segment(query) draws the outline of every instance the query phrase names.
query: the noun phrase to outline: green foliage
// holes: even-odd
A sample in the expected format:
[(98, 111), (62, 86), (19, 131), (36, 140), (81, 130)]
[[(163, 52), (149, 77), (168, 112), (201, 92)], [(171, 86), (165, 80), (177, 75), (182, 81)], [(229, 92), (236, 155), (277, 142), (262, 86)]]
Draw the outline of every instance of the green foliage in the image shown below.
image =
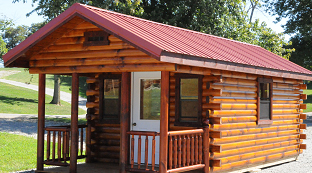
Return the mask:
[(7, 49), (9, 49), (9, 50), (13, 48), (21, 42), (25, 40), (29, 34), (28, 27), (29, 26), (21, 25), (16, 27), (11, 26), (6, 28), (3, 36), (4, 40), (5, 40)]
[[(4, 32), (6, 28), (7, 27), (12, 25), (12, 21), (10, 20), (4, 19), (0, 19), (0, 34)], [(2, 61), (2, 56), (6, 53), (7, 53), (8, 50), (6, 46), (6, 42), (4, 41), (2, 37), (0, 37), (0, 61)]]
[(0, 62), (2, 60), (2, 56), (6, 53), (8, 52), (6, 51), (8, 51), (6, 47), (6, 44), (3, 40), (1, 36), (0, 38)]
[(312, 5), (311, 0), (266, 0), (267, 6), (269, 7), (270, 13), (271, 11), (273, 15), (279, 15), (276, 19), (278, 22), (282, 20), (282, 18), (287, 18), (287, 21), (285, 27), (284, 25), (285, 33), (300, 33), (304, 35), (311, 35), (312, 33), (312, 22), (311, 18), (312, 14)]
[(312, 14), (312, 4), (311, 0), (266, 0), (267, 6), (270, 11), (273, 15), (279, 15), (276, 19), (279, 23), (283, 18), (287, 18), (286, 24), (284, 25), (285, 33), (293, 34), (291, 39), (292, 45), (287, 45), (286, 48), (291, 49), (297, 50), (291, 54), (290, 61), (294, 62), (308, 69), (312, 70), (312, 64), (311, 66), (312, 58), (311, 50), (312, 42), (312, 22), (311, 18)]
[(269, 29), (264, 21), (260, 25), (258, 20), (255, 21), (248, 24), (246, 23), (244, 27), (241, 28), (243, 29), (238, 30), (238, 34), (236, 38), (232, 39), (236, 40), (256, 45), (260, 46), (288, 60), (291, 54), (295, 49), (289, 47), (289, 48), (283, 47), (292, 45), (292, 42), (286, 42), (282, 33), (275, 33), (270, 27)]
[(303, 110), (303, 112), (312, 112), (312, 84), (311, 82), (307, 85), (307, 89), (302, 91), (304, 92), (302, 93), (307, 94), (307, 99), (303, 101), (305, 105), (306, 103), (307, 105), (307, 109)]

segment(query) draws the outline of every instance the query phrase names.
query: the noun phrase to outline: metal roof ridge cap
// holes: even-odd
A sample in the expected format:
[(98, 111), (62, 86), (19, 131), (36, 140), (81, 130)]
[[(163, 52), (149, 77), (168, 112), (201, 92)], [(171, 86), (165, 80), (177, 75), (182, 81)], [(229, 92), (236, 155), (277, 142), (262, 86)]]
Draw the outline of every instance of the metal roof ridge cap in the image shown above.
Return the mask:
[(23, 41), (19, 44), (13, 48), (4, 55), (3, 56), (4, 66), (9, 65), (11, 62), (8, 64), (7, 63), (14, 57), (18, 55), (28, 47), (38, 40), (38, 39), (35, 38), (40, 38), (47, 34), (48, 33), (56, 27), (63, 21), (67, 19), (77, 12), (77, 4), (79, 3), (76, 3), (55, 18), (53, 19), (37, 31), (33, 34), (28, 37)]

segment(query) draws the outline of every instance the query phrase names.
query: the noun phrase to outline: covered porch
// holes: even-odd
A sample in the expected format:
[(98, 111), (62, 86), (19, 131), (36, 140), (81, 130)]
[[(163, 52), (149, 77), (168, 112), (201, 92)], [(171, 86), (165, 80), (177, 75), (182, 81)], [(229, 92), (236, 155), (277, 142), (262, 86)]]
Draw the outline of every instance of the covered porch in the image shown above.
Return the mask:
[[(45, 114), (44, 110), (45, 96), (45, 74), (39, 74), (38, 129), (37, 171), (60, 172), (85, 172), (85, 170), (114, 172), (181, 172), (195, 170), (209, 172), (209, 121), (204, 121), (202, 128), (189, 130), (169, 131), (169, 98), (170, 92), (169, 83), (169, 71), (161, 71), (160, 124), (160, 131), (142, 131), (130, 130), (131, 106), (131, 72), (121, 72), (120, 89), (121, 94), (120, 103), (120, 142), (119, 163), (112, 164), (100, 163), (92, 163), (91, 144), (91, 116), (87, 116), (88, 123), (85, 125), (78, 125), (78, 109), (79, 73), (72, 73), (72, 99), (71, 122), (71, 126), (45, 127), (44, 122)], [(64, 166), (62, 167), (44, 169), (44, 164), (47, 165)], [(86, 164), (77, 164), (77, 159), (86, 158)], [(44, 135), (47, 131), (47, 146), (44, 146)], [(159, 146), (156, 145), (155, 137), (159, 138)], [(83, 129), (86, 129), (86, 135), (83, 135)], [(154, 152), (159, 149), (159, 156)], [(140, 153), (145, 150), (144, 154)], [(91, 83), (93, 81), (86, 81)]]

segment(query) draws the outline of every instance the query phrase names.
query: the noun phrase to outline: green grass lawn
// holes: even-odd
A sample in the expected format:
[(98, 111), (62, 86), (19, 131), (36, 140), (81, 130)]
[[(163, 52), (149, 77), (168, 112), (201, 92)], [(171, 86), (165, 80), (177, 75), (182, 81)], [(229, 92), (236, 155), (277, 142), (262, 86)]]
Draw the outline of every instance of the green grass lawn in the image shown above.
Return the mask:
[(303, 90), (303, 93), (306, 94), (307, 94), (307, 100), (304, 100), (304, 104), (307, 104), (307, 109), (306, 109), (302, 112), (312, 112), (312, 83), (310, 82), (307, 86), (307, 90)]
[[(22, 68), (0, 68), (0, 70), (13, 70), (22, 71), (19, 73), (14, 74), (4, 77), (4, 79), (26, 83), (36, 85), (38, 85), (38, 78), (39, 80), (38, 74), (28, 74), (30, 73), (26, 70)], [(61, 81), (61, 91), (68, 92), (66, 93), (71, 93), (71, 76), (62, 76)], [(87, 91), (86, 77), (79, 77), (79, 95), (82, 97), (86, 98), (86, 89)], [(54, 87), (54, 76), (52, 75), (46, 75), (46, 87), (49, 88), (53, 89)]]
[(7, 172), (11, 172), (21, 170), (26, 170), (31, 169), (36, 167), (36, 147), (37, 143), (36, 139), (29, 137), (0, 132), (0, 166), (0, 172), (2, 173)]
[[(20, 135), (12, 134), (1, 132), (0, 133), (0, 168), (0, 173), (14, 172), (19, 171), (25, 170), (36, 169), (37, 155), (37, 140), (33, 138)], [(79, 159), (78, 162), (85, 162), (85, 159)], [(49, 165), (45, 165), (45, 167), (49, 167)], [(51, 145), (52, 147), (52, 142)], [(46, 148), (46, 143), (45, 146)]]
[[(33, 90), (23, 88), (3, 83), (0, 83), (0, 113), (24, 114), (37, 114), (38, 108), (38, 92)], [(48, 103), (52, 100), (52, 96), (46, 95), (46, 114), (49, 115), (70, 115), (71, 113), (71, 106), (69, 103), (61, 101), (61, 106), (59, 106), (52, 104)], [(79, 115), (85, 114), (87, 113), (83, 109), (79, 109)]]

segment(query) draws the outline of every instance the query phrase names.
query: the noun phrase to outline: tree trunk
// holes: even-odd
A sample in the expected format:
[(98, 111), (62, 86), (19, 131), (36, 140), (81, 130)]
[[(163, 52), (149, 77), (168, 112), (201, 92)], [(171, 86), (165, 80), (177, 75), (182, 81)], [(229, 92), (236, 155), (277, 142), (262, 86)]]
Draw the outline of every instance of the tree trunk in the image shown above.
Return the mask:
[(49, 103), (52, 104), (61, 105), (60, 100), (60, 75), (54, 75), (54, 92), (52, 101)]

